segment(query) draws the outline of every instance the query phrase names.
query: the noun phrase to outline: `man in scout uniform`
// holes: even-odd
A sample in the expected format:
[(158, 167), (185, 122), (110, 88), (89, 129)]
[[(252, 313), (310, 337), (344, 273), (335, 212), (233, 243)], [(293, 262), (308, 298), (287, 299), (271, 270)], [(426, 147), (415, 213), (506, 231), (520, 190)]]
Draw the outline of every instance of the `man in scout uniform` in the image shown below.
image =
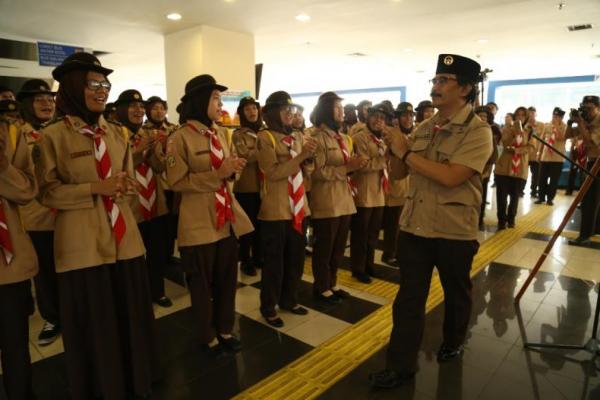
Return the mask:
[(480, 66), (476, 61), (458, 55), (440, 54), (438, 60), (436, 75), (432, 80), (431, 98), (439, 112), (418, 126), (410, 140), (401, 135), (388, 136), (387, 140), (391, 149), (391, 179), (410, 176), (408, 193), (401, 217), (398, 247), (401, 275), (400, 289), (393, 305), (393, 328), (388, 349), (386, 369), (369, 375), (371, 386), (383, 388), (392, 388), (412, 379), (417, 369), (418, 353), (422, 339), (425, 319), (425, 307), (434, 266), (438, 269), (445, 296), (444, 340), (437, 356), (440, 363), (461, 357), (472, 304), (470, 272), (472, 260), (478, 249), (477, 237), (479, 208), (482, 200), (481, 174), (492, 152), (492, 136), (488, 125), (474, 115), (472, 104), (476, 100)]

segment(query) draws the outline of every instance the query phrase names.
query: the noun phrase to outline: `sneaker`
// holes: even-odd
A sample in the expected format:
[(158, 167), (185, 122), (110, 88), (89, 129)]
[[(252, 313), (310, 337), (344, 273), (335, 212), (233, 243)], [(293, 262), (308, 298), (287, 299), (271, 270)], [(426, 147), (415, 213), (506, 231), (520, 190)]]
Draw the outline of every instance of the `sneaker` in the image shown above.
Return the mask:
[(459, 358), (463, 355), (464, 351), (464, 347), (461, 345), (454, 347), (448, 346), (443, 344), (437, 354), (437, 362), (447, 362)]
[(381, 371), (369, 374), (369, 382), (371, 387), (375, 388), (386, 389), (390, 389), (394, 388), (411, 381), (414, 379), (414, 373), (402, 374), (394, 370), (386, 369)]
[(60, 330), (59, 326), (51, 323), (46, 320), (38, 337), (38, 345), (42, 346), (46, 346), (52, 343), (57, 340), (60, 335)]

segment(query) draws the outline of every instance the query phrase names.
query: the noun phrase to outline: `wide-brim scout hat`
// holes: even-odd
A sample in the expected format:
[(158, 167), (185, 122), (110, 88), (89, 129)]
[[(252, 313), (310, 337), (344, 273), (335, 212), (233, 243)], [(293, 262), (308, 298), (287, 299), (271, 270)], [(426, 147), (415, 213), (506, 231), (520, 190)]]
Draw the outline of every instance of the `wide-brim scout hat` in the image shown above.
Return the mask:
[(7, 99), (5, 100), (0, 100), (0, 113), (11, 112), (15, 112), (19, 110), (19, 104), (18, 102), (14, 100)]
[(469, 58), (463, 56), (452, 54), (439, 54), (437, 63), (436, 74), (453, 74), (474, 81), (478, 79), (481, 69), (480, 64)]
[(584, 96), (583, 99), (582, 103), (592, 103), (597, 106), (600, 106), (600, 98), (599, 96), (591, 95), (586, 95), (588, 96)]
[(252, 104), (256, 105), (257, 108), (260, 108), (260, 103), (251, 96), (246, 96), (241, 99), (237, 108), (237, 112), (240, 116), (245, 106)]
[(383, 114), (387, 117), (391, 117), (393, 116), (391, 112), (389, 112), (388, 107), (384, 104), (380, 103), (368, 108), (368, 114), (371, 115), (378, 112)]
[(47, 82), (41, 79), (30, 79), (24, 83), (16, 97), (17, 100), (20, 101), (24, 100), (25, 98), (39, 94), (56, 95), (56, 92), (51, 91), (50, 87)]
[(411, 103), (407, 102), (401, 102), (397, 107), (394, 113), (397, 115), (402, 115), (400, 114), (411, 112), (409, 113), (414, 113), (413, 105)]
[(566, 112), (559, 107), (555, 107), (553, 110), (553, 115), (555, 115), (560, 117), (563, 118)]
[(63, 60), (62, 64), (58, 66), (51, 72), (54, 79), (60, 82), (62, 77), (67, 73), (76, 70), (95, 71), (107, 76), (113, 72), (113, 70), (102, 66), (99, 60), (92, 54), (84, 52), (78, 52), (72, 54)]
[(155, 103), (158, 102), (162, 103), (165, 109), (169, 108), (168, 107), (167, 102), (168, 101), (164, 100), (158, 96), (150, 96), (145, 102), (145, 106), (150, 106)]
[(218, 90), (221, 92), (226, 91), (228, 88), (225, 86), (221, 85), (216, 82), (215, 78), (210, 75), (206, 74), (202, 74), (193, 78), (186, 83), (185, 88), (185, 93), (181, 100), (182, 102), (188, 99), (190, 95), (196, 92), (206, 90)]
[(291, 97), (287, 92), (283, 91), (277, 91), (268, 96), (263, 107), (263, 113), (273, 108), (283, 106), (290, 106), (298, 108), (303, 107), (297, 104), (293, 103)]
[(142, 96), (140, 92), (134, 89), (130, 89), (122, 92), (117, 99), (114, 104), (116, 106), (123, 104), (135, 102), (140, 102), (144, 103), (143, 97)]

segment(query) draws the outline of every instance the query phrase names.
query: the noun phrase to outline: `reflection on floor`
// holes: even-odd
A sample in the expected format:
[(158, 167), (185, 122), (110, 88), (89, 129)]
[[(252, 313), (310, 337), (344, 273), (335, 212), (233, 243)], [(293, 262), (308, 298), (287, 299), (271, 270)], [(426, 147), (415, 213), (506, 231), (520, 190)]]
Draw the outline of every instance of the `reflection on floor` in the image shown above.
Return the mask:
[[(421, 347), (420, 370), (413, 384), (388, 392), (370, 390), (366, 382), (367, 373), (383, 367), (385, 349), (376, 353), (337, 382), (333, 381), (308, 398), (337, 399), (544, 399), (600, 399), (600, 377), (586, 352), (525, 351), (516, 311), (513, 305), (514, 296), (549, 240), (548, 233), (558, 226), (573, 197), (558, 196), (551, 214), (537, 222), (535, 229), (502, 251), (501, 255), (474, 277), (474, 304), (469, 335), (463, 361), (439, 366), (435, 360), (435, 354), (440, 344), (443, 304), (435, 308), (427, 315), (426, 335)], [(389, 304), (389, 297), (375, 296), (368, 286), (352, 285), (346, 288), (354, 297), (337, 306), (323, 305), (313, 301), (311, 288), (312, 276), (303, 275), (299, 302), (310, 309), (309, 316), (299, 317), (289, 313), (281, 313), (286, 326), (278, 330), (266, 325), (259, 313), (260, 278), (241, 276), (236, 301), (236, 330), (243, 342), (244, 350), (234, 357), (216, 361), (207, 360), (198, 349), (188, 293), (184, 287), (167, 280), (167, 293), (175, 302), (171, 309), (155, 308), (160, 349), (160, 375), (155, 385), (154, 399), (227, 399), (237, 395), (247, 400), (270, 397), (253, 397), (252, 392), (244, 392), (295, 360), (354, 327), (357, 322)], [(521, 302), (522, 322), (529, 342), (582, 344), (590, 337), (600, 271), (600, 245), (589, 248), (569, 247), (564, 239), (559, 239)], [(43, 322), (37, 313), (31, 319), (30, 347), (34, 369), (34, 387), (39, 399), (66, 399), (68, 394), (61, 340), (45, 347), (36, 346), (35, 341)], [(398, 269), (380, 262), (381, 252), (376, 250), (378, 278), (394, 285), (398, 282)], [(486, 230), (479, 235), (482, 242), (495, 235), (494, 200), (487, 208)], [(535, 204), (526, 196), (520, 206), (519, 216), (546, 205)], [(577, 212), (566, 229), (576, 230), (579, 216)], [(565, 357), (584, 361), (579, 364)], [(0, 400), (5, 398), (0, 385)], [(286, 398), (297, 398), (292, 392)]]

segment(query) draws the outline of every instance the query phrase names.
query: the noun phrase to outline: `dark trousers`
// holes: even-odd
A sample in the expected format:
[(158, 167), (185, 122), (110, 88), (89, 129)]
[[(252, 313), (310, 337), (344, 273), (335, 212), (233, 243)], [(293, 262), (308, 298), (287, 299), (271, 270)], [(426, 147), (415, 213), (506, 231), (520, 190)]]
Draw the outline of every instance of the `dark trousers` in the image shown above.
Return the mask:
[(398, 252), (403, 255), (399, 259), (401, 272), (400, 287), (393, 305), (393, 326), (387, 356), (388, 368), (404, 373), (416, 372), (417, 359), (423, 335), (425, 319), (425, 306), (429, 291), (433, 268), (437, 267), (444, 292), (444, 311), (443, 336), (445, 345), (454, 347), (463, 344), (467, 332), (472, 304), (472, 284), (469, 274), (473, 258), (479, 247), (477, 240), (463, 241), (420, 237), (401, 231), (398, 240)]
[[(581, 180), (581, 174), (580, 170), (571, 163), (570, 166), (567, 185), (566, 192), (567, 195), (571, 195), (574, 190), (578, 187)], [(577, 157), (571, 157), (572, 161), (576, 163), (577, 161)], [(573, 149), (571, 154), (575, 154)]]
[(12, 284), (0, 285), (0, 358), (2, 369), (3, 384), (8, 400), (28, 400), (33, 399), (32, 386), (32, 374), (29, 347), (29, 327), (28, 320), (33, 311), (33, 300), (31, 294), (31, 282), (27, 281)]
[(520, 190), (521, 192), (524, 180), (519, 178), (502, 175), (495, 175), (496, 187), (497, 213), (498, 223), (514, 223), (518, 207)]
[(482, 200), (480, 210), (479, 220), (479, 224), (482, 225), (484, 222), (486, 204), (487, 198), (488, 188), (490, 177), (482, 179), (482, 188), (483, 186), (482, 195)]
[(199, 325), (200, 343), (207, 344), (213, 341), (217, 334), (230, 334), (233, 330), (235, 318), (235, 298), (237, 286), (237, 273), (238, 241), (232, 233), (230, 236), (213, 243), (195, 246), (180, 247), (181, 260), (186, 276), (191, 298), (192, 308), (196, 321)]
[[(529, 168), (531, 173), (530, 192), (533, 195), (537, 195), (539, 187), (539, 183), (540, 175), (539, 177), (540, 167), (540, 162), (536, 161), (530, 161), (529, 164)], [(522, 182), (522, 189), (523, 191), (526, 185), (526, 182)]]
[(382, 226), (384, 235), (383, 254), (384, 257), (396, 258), (397, 256), (396, 248), (397, 244), (397, 237), (399, 229), (399, 220), (402, 210), (402, 206), (385, 206), (383, 213)]
[(321, 294), (335, 287), (337, 283), (337, 271), (342, 262), (346, 245), (350, 225), (351, 215), (338, 216), (340, 217), (317, 219), (312, 219), (315, 240), (313, 249), (312, 260), (312, 268), (314, 279), (313, 290), (315, 294)]
[(167, 254), (169, 261), (174, 252), (175, 246), (175, 241), (177, 237), (178, 215), (175, 210), (176, 206), (177, 194), (170, 190), (164, 190), (166, 202), (169, 212), (166, 217), (167, 223), (166, 237), (164, 240)]
[(235, 193), (235, 197), (242, 208), (250, 219), (255, 229), (253, 232), (244, 235), (239, 238), (239, 260), (243, 266), (251, 265), (252, 266), (262, 266), (262, 260), (260, 240), (260, 225), (257, 218), (260, 208), (261, 201), (259, 193)]
[[(581, 203), (581, 216), (580, 237), (587, 238), (595, 234), (600, 234), (600, 182), (596, 179), (595, 179), (587, 192), (584, 196)], [(592, 160), (587, 162), (587, 169), (591, 170), (596, 160)]]
[(306, 219), (303, 224), (303, 235), (294, 229), (291, 220), (282, 220), (280, 221), (261, 221), (261, 237), (263, 249), (264, 261), (262, 273), (262, 281), (260, 297), (261, 303), (261, 312), (264, 317), (272, 317), (276, 315), (275, 307), (278, 303), (280, 307), (291, 309), (298, 304), (298, 289), (303, 271), (305, 256), (305, 241)]
[(165, 244), (165, 234), (168, 228), (168, 215), (164, 215), (150, 220), (139, 223), (138, 227), (146, 249), (146, 261), (147, 269), (150, 285), (152, 300), (155, 301), (165, 296), (164, 274), (168, 264), (170, 255)]
[(562, 169), (562, 162), (541, 162), (540, 171), (540, 176), (539, 199), (541, 200), (552, 201), (556, 194), (561, 173)]
[(59, 315), (58, 290), (57, 275), (54, 262), (54, 231), (28, 231), (37, 255), (39, 268), (39, 272), (34, 278), (37, 307), (43, 319), (55, 325), (59, 325)]
[(374, 257), (375, 249), (377, 245), (383, 212), (384, 207), (357, 207), (357, 213), (352, 216), (351, 225), (351, 239), (350, 243), (351, 261), (351, 266), (352, 272), (358, 274), (373, 271), (374, 265)]

